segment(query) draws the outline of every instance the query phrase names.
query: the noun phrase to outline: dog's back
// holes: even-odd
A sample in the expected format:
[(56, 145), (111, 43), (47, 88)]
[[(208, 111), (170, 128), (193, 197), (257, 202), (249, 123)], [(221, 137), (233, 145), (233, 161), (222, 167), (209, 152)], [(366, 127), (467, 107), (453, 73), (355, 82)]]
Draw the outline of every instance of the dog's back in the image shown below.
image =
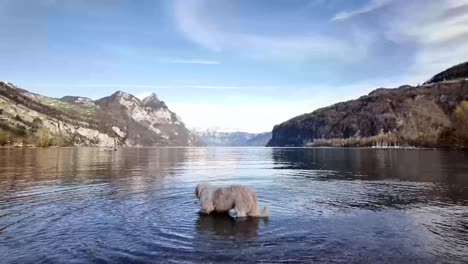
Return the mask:
[(202, 212), (209, 213), (213, 210), (217, 212), (226, 212), (234, 208), (237, 212), (239, 216), (268, 217), (268, 211), (267, 207), (262, 210), (258, 207), (258, 203), (256, 193), (245, 186), (239, 185), (232, 185), (232, 186), (223, 188), (213, 187), (207, 184), (199, 184), (195, 190), (195, 193), (200, 200), (202, 207)]

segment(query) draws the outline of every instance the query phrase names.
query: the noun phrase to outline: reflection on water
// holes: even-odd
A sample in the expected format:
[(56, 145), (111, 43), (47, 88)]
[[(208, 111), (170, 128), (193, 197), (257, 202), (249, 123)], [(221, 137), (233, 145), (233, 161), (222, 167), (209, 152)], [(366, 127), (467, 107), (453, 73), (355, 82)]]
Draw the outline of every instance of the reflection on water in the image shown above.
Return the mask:
[[(343, 149), (229, 148), (123, 148), (113, 154), (94, 148), (65, 148), (60, 149), (0, 149), (0, 254), (4, 263), (59, 263), (73, 260), (79, 263), (98, 262), (124, 263), (133, 262), (279, 262), (334, 262), (400, 263), (468, 262), (468, 153), (460, 151)], [(234, 220), (225, 215), (198, 215), (199, 204), (193, 193), (194, 186), (201, 181), (210, 182), (215, 185), (244, 184), (256, 190), (260, 203), (271, 208), (269, 221), (253, 218)]]
[(213, 235), (233, 237), (248, 238), (252, 238), (257, 236), (258, 230), (261, 222), (267, 224), (269, 220), (260, 218), (244, 218), (232, 219), (229, 215), (223, 214), (212, 214), (208, 215), (200, 214), (200, 215), (197, 221), (197, 231), (202, 234), (208, 234)]
[(390, 150), (358, 149), (344, 148), (340, 149), (326, 148), (321, 148), (307, 149), (303, 148), (301, 149), (285, 149), (273, 152), (273, 158), (276, 164), (283, 165), (283, 169), (315, 170), (320, 171), (327, 171), (331, 172), (322, 175), (326, 181), (331, 175), (338, 179), (353, 179), (358, 177), (365, 180), (378, 180), (395, 179), (407, 181), (426, 182), (443, 182), (460, 185), (464, 187), (468, 187), (468, 180), (466, 172), (468, 169), (468, 153), (459, 151), (429, 150)]

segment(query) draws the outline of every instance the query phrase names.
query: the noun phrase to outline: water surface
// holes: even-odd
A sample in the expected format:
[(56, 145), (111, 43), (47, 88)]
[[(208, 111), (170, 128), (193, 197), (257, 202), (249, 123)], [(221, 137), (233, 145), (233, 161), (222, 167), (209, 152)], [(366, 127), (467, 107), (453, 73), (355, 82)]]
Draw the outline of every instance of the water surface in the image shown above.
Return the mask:
[[(401, 263), (468, 262), (468, 153), (455, 151), (411, 150), (255, 148), (129, 148), (110, 153), (94, 148), (59, 149), (0, 149), (0, 254), (2, 263), (105, 263), (150, 262), (154, 263), (233, 262), (267, 262)], [(224, 215), (203, 216), (197, 213), (199, 206), (194, 194), (194, 187), (200, 180), (217, 185), (244, 184), (256, 190), (261, 206), (266, 205), (271, 209), (269, 220), (249, 219), (235, 221)]]

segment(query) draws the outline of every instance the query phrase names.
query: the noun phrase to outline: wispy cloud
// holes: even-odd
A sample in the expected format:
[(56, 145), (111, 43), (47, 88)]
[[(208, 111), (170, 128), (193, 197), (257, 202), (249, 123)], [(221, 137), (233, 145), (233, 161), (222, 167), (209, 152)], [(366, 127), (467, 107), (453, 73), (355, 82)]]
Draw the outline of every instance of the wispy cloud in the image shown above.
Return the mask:
[(141, 92), (143, 93), (139, 93), (135, 95), (138, 99), (142, 100), (149, 96), (153, 94), (155, 92)]
[(195, 60), (177, 59), (169, 58), (165, 58), (163, 59), (159, 59), (159, 62), (163, 63), (178, 64), (194, 64), (211, 65), (215, 65), (222, 64), (218, 61), (212, 60)]
[(203, 47), (217, 52), (226, 51), (230, 51), (239, 52), (261, 58), (275, 58), (299, 60), (318, 58), (330, 59), (331, 58), (349, 61), (353, 60), (365, 55), (366, 47), (353, 45), (345, 39), (316, 33), (317, 32), (307, 32), (284, 34), (276, 34), (273, 32), (260, 34), (246, 30), (241, 31), (235, 28), (229, 27), (228, 16), (214, 16), (210, 15), (211, 9), (209, 4), (213, 5), (221, 9), (227, 1), (215, 1), (209, 2), (205, 0), (174, 0), (174, 18), (179, 31), (189, 40)]
[(456, 8), (466, 6), (468, 6), (468, 0), (447, 0), (448, 7), (452, 8)]
[(345, 11), (337, 13), (332, 19), (332, 21), (341, 21), (353, 18), (354, 17), (364, 14), (369, 13), (384, 7), (389, 4), (392, 0), (370, 0), (367, 4), (359, 8), (352, 11)]
[[(392, 51), (405, 51), (404, 55), (400, 54), (404, 69), (399, 74), (411, 75), (419, 77), (423, 76), (427, 79), (438, 72), (468, 59), (468, 14), (468, 0), (435, 0), (415, 1), (393, 0), (370, 0), (363, 6), (351, 11), (337, 13), (331, 20), (336, 21), (346, 21), (346, 23), (337, 23), (337, 25), (344, 27), (354, 26), (359, 28), (362, 34), (356, 38), (356, 43), (369, 42), (367, 46), (379, 51), (383, 51), (390, 55)], [(358, 16), (365, 16), (375, 12), (386, 19), (375, 20), (371, 23), (361, 23), (357, 20), (351, 20)], [(369, 51), (368, 59), (373, 61), (372, 51)], [(390, 42), (393, 48), (388, 47)]]
[(416, 48), (408, 70), (418, 75), (426, 75), (428, 79), (432, 75), (453, 65), (466, 61), (468, 58), (468, 47), (466, 44), (468, 41), (468, 0), (427, 0), (422, 3), (417, 1), (409, 3), (406, 1), (399, 1), (392, 7), (394, 15), (384, 26), (388, 38), (397, 43), (410, 43)]
[(162, 89), (193, 89), (216, 90), (236, 90), (257, 88), (262, 89), (268, 89), (274, 86), (241, 86), (219, 85), (195, 85), (191, 84), (183, 85), (170, 85), (172, 84), (164, 85), (153, 85), (131, 84), (64, 84), (66, 83), (59, 84), (56, 83), (52, 84), (38, 84), (34, 86), (41, 87), (61, 87), (84, 88), (103, 88), (126, 89), (133, 89), (137, 88), (142, 89), (155, 89), (153, 90)]
[(61, 83), (49, 83), (47, 84), (37, 84), (34, 86), (43, 87), (66, 87), (81, 88), (79, 87), (86, 88), (154, 88), (159, 86), (148, 85), (134, 84), (89, 84)]

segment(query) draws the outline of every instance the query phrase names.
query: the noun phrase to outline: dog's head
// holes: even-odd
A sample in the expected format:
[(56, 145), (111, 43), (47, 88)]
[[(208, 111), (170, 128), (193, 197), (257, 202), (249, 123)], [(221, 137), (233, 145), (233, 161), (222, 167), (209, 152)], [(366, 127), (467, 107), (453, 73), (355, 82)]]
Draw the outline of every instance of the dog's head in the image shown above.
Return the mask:
[(208, 184), (200, 183), (198, 184), (197, 185), (195, 189), (195, 194), (197, 198), (200, 198), (201, 195), (205, 188), (206, 189), (208, 186)]

